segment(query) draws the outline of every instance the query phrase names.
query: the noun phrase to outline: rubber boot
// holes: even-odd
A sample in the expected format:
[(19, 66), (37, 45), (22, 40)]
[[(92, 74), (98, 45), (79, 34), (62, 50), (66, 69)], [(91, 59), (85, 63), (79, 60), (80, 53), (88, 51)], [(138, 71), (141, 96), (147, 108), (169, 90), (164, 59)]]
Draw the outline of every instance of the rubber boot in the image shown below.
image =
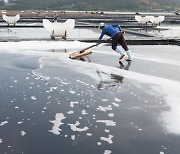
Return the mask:
[(127, 50), (126, 52), (128, 59), (127, 57), (126, 61), (132, 61), (132, 58), (130, 50)]
[(120, 54), (120, 56), (119, 60), (120, 60), (125, 56), (124, 53), (119, 49), (117, 47), (115, 51), (119, 54)]

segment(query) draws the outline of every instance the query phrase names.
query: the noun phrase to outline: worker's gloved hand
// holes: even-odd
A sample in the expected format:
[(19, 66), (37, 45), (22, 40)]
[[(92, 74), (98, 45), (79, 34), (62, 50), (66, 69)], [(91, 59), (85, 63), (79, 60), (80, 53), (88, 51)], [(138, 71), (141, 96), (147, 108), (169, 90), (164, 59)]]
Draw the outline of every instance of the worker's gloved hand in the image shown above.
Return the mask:
[(96, 45), (97, 47), (100, 43), (100, 41), (97, 41)]
[(122, 29), (121, 32), (124, 36), (125, 32), (124, 29), (123, 31)]

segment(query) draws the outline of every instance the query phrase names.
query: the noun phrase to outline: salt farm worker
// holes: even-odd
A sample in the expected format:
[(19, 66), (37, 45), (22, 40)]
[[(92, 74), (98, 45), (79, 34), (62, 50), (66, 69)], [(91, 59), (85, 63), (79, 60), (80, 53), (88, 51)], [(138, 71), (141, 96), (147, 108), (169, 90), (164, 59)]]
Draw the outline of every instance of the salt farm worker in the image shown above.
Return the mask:
[(132, 59), (131, 53), (128, 47), (123, 35), (124, 33), (121, 28), (119, 24), (115, 24), (105, 25), (105, 23), (101, 22), (99, 25), (99, 27), (102, 31), (100, 36), (97, 42), (97, 45), (99, 45), (101, 40), (105, 34), (111, 37), (112, 39), (112, 49), (118, 53), (120, 54), (119, 62), (125, 55), (118, 47), (117, 49), (118, 42), (126, 52), (127, 56), (127, 61), (131, 61)]
[(57, 12), (54, 13), (53, 22), (57, 22), (57, 18), (58, 16)]

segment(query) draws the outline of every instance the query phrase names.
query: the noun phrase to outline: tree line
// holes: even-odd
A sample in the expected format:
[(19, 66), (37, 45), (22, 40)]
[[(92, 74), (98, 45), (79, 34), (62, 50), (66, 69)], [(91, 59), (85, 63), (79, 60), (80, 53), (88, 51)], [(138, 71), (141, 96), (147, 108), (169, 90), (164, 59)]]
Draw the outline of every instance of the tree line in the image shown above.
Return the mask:
[(0, 1), (0, 9), (22, 10), (30, 9), (31, 10), (36, 10), (40, 9), (45, 10), (69, 10), (88, 11), (94, 11), (92, 10), (99, 11), (153, 11), (158, 9), (160, 10), (171, 11), (175, 11), (175, 10), (179, 11), (180, 5), (180, 0), (15, 0), (17, 1), (13, 1), (13, 4), (5, 5), (3, 1)]

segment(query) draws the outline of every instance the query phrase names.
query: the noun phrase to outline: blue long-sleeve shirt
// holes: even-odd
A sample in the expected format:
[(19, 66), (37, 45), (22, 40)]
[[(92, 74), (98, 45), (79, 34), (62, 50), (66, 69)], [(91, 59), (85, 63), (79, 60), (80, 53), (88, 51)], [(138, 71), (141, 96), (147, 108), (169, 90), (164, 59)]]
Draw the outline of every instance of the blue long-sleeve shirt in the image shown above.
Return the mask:
[(105, 26), (102, 30), (101, 34), (98, 40), (99, 42), (103, 37), (105, 35), (107, 35), (112, 38), (118, 33), (121, 31), (121, 28), (119, 24), (112, 24)]

